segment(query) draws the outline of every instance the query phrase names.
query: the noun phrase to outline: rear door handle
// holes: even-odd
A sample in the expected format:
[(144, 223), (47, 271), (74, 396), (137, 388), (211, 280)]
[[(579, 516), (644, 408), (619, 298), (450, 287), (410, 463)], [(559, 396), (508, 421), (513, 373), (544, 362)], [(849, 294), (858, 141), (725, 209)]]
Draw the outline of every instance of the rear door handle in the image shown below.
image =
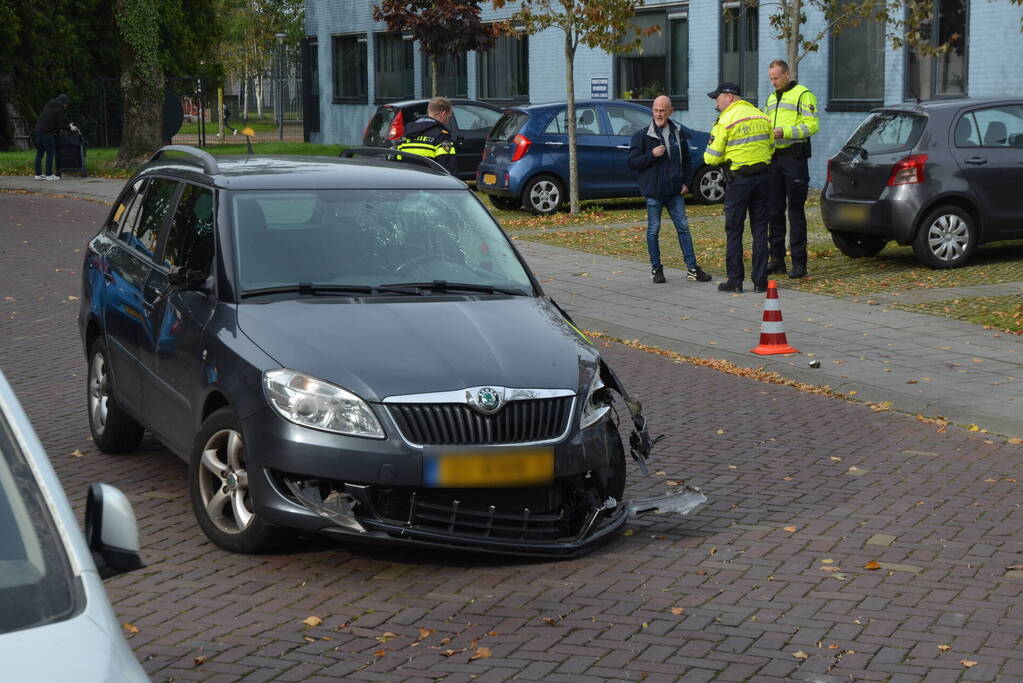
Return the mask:
[(621, 149), (626, 150), (630, 149), (630, 145), (619, 145), (615, 147), (617, 148), (615, 149)]
[(987, 163), (987, 159), (985, 157), (973, 156), (965, 159), (965, 163), (972, 165), (983, 165)]
[(561, 146), (565, 143), (559, 142), (547, 142), (544, 144), (548, 145), (553, 146)]

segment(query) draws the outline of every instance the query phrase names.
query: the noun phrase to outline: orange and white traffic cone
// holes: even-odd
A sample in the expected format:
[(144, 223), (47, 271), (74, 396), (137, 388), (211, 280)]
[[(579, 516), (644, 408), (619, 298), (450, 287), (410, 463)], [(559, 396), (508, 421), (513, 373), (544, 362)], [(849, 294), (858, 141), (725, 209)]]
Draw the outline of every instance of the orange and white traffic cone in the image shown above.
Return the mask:
[(762, 326), (759, 345), (749, 351), (762, 355), (786, 354), (799, 353), (799, 351), (788, 344), (783, 327), (782, 313), (781, 313), (776, 280), (769, 280), (763, 314)]

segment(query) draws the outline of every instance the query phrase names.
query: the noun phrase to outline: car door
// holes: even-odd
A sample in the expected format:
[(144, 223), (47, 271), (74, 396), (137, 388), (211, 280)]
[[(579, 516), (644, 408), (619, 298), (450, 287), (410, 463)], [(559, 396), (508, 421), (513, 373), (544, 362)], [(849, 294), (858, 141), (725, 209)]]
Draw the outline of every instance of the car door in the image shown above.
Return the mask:
[(614, 172), (610, 182), (610, 188), (623, 194), (639, 196), (638, 175), (628, 167), (628, 156), (633, 134), (641, 130), (646, 130), (652, 122), (652, 113), (637, 107), (621, 104), (606, 104), (604, 108), (607, 116), (610, 144), (612, 148)]
[(474, 177), (476, 169), (482, 158), (482, 152), (488, 133), (501, 116), (501, 112), (480, 105), (465, 103), (454, 103), (452, 107), (454, 128), (451, 132), (455, 142), (456, 158), (459, 177), (466, 178)]
[[(612, 152), (608, 136), (602, 132), (600, 112), (595, 106), (582, 105), (576, 108), (576, 136), (580, 194), (584, 197), (601, 196), (608, 193), (614, 173)], [(561, 108), (544, 129), (543, 137), (545, 161), (554, 166), (561, 177), (567, 181), (569, 177), (569, 158), (567, 120), (567, 109)]]
[(952, 138), (952, 150), (962, 172), (976, 196), (987, 224), (997, 231), (1023, 231), (1023, 204), (1018, 196), (1023, 185), (1023, 104), (1004, 104), (964, 112), (956, 123)]
[[(150, 374), (144, 398), (145, 422), (174, 448), (186, 453), (190, 447), (193, 433), (197, 425), (197, 407), (205, 384), (203, 351), (205, 328), (216, 307), (212, 277), (215, 235), (215, 217), (214, 194), (211, 188), (183, 183), (162, 240), (159, 265), (153, 268), (145, 288), (148, 332), (144, 342), (147, 346), (143, 355)], [(204, 283), (196, 287), (172, 286), (169, 280), (174, 271), (193, 274)]]
[(157, 233), (150, 230), (152, 224), (144, 220), (150, 182), (140, 179), (120, 198), (112, 216), (116, 238), (106, 250), (102, 266), (104, 283), (102, 310), (103, 329), (115, 388), (124, 404), (135, 414), (141, 415), (142, 381), (143, 372), (140, 346), (144, 322), (143, 291), (150, 267), (150, 260), (157, 243)]

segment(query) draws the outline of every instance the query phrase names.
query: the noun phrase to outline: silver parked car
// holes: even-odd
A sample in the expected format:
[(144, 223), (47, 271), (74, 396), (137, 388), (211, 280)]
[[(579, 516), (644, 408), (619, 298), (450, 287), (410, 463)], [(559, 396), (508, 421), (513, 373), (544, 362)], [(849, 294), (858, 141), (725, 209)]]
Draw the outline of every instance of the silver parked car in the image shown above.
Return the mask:
[(6, 681), (71, 682), (122, 682), (149, 681), (124, 638), (103, 586), (101, 579), (143, 566), (140, 558), (136, 522), (130, 503), (120, 491), (105, 484), (93, 484), (89, 491), (85, 521), (87, 541), (77, 527), (76, 518), (54, 471), (28, 419), (5, 378), (0, 371), (0, 646), (1, 678)]
[(979, 243), (1023, 237), (1023, 201), (1019, 200), (1023, 182), (1023, 100), (1017, 99), (964, 99), (902, 104), (873, 110), (838, 153), (828, 161), (827, 181), (821, 195), (821, 212), (824, 223), (840, 252), (853, 258), (875, 256), (890, 241), (912, 246), (918, 261), (933, 268), (946, 269), (966, 264)]

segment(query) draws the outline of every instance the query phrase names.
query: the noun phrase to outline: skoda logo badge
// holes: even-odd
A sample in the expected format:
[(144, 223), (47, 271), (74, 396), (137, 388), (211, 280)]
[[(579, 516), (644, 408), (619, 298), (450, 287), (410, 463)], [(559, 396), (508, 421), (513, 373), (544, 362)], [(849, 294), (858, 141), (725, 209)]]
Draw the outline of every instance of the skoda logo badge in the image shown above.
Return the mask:
[(476, 394), (475, 400), (477, 408), (482, 412), (489, 414), (496, 412), (501, 407), (502, 399), (498, 391), (490, 387), (483, 387), (478, 390)]

